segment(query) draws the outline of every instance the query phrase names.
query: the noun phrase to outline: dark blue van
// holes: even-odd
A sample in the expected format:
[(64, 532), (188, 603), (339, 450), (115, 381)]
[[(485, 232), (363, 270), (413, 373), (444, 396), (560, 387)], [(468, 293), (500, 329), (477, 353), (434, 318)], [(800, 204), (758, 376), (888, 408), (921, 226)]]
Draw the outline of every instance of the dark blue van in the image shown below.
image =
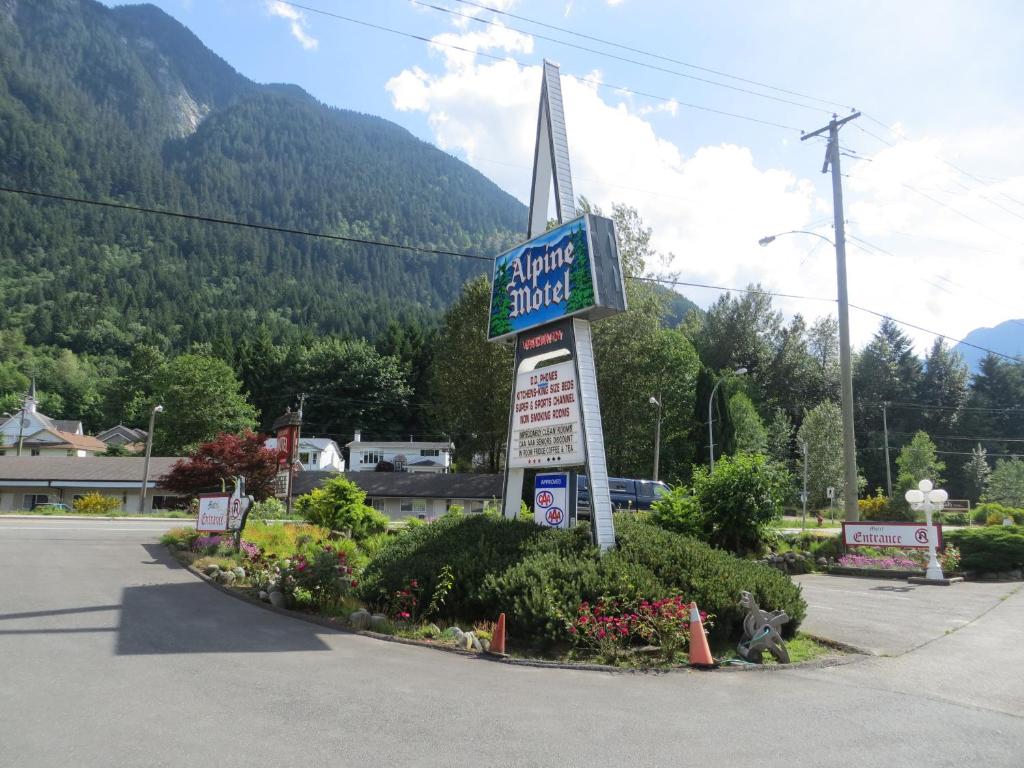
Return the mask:
[[(619, 478), (609, 478), (609, 485), (612, 507), (618, 509), (649, 510), (652, 503), (669, 491), (669, 486), (660, 481)], [(584, 517), (589, 515), (590, 502), (588, 480), (586, 476), (580, 475), (577, 479), (579, 513)]]

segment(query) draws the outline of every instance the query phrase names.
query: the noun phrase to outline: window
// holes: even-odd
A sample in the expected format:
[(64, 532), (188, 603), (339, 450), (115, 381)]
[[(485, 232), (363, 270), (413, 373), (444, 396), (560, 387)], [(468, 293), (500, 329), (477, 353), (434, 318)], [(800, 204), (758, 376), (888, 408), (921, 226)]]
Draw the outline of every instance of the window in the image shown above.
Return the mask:
[(71, 449), (68, 449), (66, 453), (68, 457), (75, 456), (75, 451)]
[(319, 454), (315, 452), (314, 452), (310, 454), (310, 463), (314, 464), (314, 465), (318, 463)]
[(467, 511), (472, 514), (478, 514), (483, 513), (485, 504), (483, 501), (470, 501), (468, 505)]
[(361, 460), (362, 464), (376, 465), (382, 461), (384, 461), (384, 457), (381, 452), (371, 451), (363, 453)]
[(403, 498), (401, 501), (401, 513), (406, 514), (426, 515), (426, 499), (420, 498)]
[(393, 463), (395, 472), (406, 472), (406, 461), (404, 456), (396, 456)]
[(381, 498), (368, 498), (367, 501), (371, 507), (377, 511), (382, 513), (386, 512), (386, 503), (385, 499)]
[(310, 462), (310, 454), (307, 452), (299, 452), (299, 462), (304, 465), (309, 464)]
[(419, 452), (421, 457), (437, 457), (441, 455), (439, 449), (423, 449)]
[(34, 448), (32, 449), (31, 450), (31, 456), (39, 456), (42, 454), (41, 453), (40, 449)]
[(0, 450), (0, 456), (6, 456), (6, 450)]
[(23, 497), (23, 503), (22, 507), (27, 510), (33, 510), (38, 506), (48, 504), (49, 502), (49, 496), (46, 494), (25, 494)]

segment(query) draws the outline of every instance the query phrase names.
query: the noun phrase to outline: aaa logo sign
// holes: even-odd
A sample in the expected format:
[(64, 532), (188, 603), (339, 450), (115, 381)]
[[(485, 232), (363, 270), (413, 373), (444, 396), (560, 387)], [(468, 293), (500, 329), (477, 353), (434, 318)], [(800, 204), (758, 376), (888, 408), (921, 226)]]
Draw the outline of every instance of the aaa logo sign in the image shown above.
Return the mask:
[(568, 527), (569, 517), (567, 513), (568, 503), (569, 478), (568, 473), (542, 473), (537, 475), (535, 480), (534, 509), (534, 519), (537, 524), (547, 527), (562, 528)]

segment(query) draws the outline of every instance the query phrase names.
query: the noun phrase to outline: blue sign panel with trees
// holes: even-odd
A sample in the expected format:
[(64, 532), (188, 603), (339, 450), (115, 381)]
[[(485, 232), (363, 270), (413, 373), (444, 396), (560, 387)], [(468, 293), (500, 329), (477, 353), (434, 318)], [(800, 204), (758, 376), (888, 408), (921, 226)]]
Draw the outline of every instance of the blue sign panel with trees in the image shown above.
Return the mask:
[(625, 295), (613, 224), (609, 219), (586, 213), (508, 251), (495, 259), (488, 337), (493, 340), (511, 336), (532, 328), (570, 316), (579, 316), (594, 319), (625, 310)]

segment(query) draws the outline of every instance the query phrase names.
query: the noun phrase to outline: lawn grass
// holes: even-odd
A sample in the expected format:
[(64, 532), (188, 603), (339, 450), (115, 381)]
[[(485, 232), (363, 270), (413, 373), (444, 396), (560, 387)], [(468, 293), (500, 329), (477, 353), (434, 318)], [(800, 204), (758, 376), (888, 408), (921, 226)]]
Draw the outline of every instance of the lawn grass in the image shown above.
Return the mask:
[(837, 519), (833, 521), (826, 518), (820, 526), (812, 514), (808, 514), (805, 527), (802, 516), (785, 516), (772, 522), (772, 526), (779, 528), (797, 528), (808, 531), (823, 530), (829, 529), (834, 530), (841, 528), (841, 521)]
[[(811, 661), (839, 653), (836, 649), (819, 642), (808, 636), (798, 632), (795, 637), (785, 642), (786, 647), (789, 653), (791, 664)], [(734, 645), (730, 647), (713, 649), (714, 658), (724, 662), (732, 659), (741, 659)], [(764, 666), (779, 665), (775, 659), (766, 653), (763, 662)]]

